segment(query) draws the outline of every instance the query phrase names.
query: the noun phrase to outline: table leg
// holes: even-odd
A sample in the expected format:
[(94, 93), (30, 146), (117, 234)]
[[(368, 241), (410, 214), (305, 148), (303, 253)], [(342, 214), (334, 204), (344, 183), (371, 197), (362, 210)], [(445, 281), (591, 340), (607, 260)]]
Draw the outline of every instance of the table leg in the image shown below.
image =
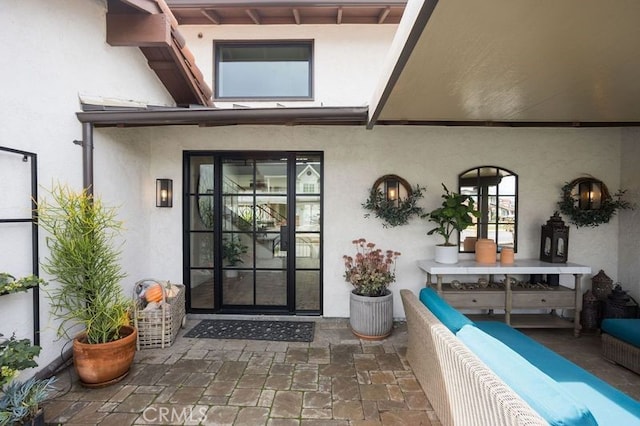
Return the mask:
[(507, 273), (505, 276), (505, 321), (507, 325), (511, 325), (511, 321), (512, 299), (512, 293), (510, 277)]
[(582, 307), (582, 301), (581, 280), (582, 274), (574, 274), (575, 280), (575, 305), (574, 328), (574, 337), (580, 337), (581, 326), (580, 322)]
[(443, 275), (438, 274), (437, 277), (437, 293), (442, 296), (443, 291), (442, 290), (443, 279)]

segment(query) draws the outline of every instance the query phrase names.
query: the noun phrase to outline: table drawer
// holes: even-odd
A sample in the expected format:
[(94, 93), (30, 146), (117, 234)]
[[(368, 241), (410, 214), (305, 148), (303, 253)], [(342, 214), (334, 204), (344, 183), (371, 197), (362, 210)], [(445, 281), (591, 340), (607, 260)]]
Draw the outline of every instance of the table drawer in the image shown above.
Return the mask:
[(503, 309), (505, 305), (505, 293), (501, 291), (493, 292), (466, 292), (443, 292), (444, 299), (456, 308), (463, 308), (467, 309), (480, 308), (486, 309), (497, 308)]
[(563, 291), (551, 292), (542, 291), (538, 292), (512, 292), (512, 308), (546, 308), (575, 307), (575, 293), (571, 291)]

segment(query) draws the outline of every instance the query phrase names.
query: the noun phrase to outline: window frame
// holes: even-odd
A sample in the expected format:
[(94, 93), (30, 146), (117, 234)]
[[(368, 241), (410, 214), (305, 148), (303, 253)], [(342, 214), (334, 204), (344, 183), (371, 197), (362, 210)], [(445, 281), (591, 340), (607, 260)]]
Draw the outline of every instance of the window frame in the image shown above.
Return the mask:
[[(286, 40), (221, 40), (213, 42), (213, 71), (214, 101), (228, 102), (239, 101), (314, 101), (314, 81), (315, 71), (314, 59), (315, 53), (314, 40), (310, 39), (298, 39)], [(308, 82), (308, 96), (220, 96), (219, 93), (220, 86), (219, 85), (218, 73), (220, 58), (220, 47), (231, 46), (266, 46), (279, 47), (297, 45), (304, 45), (309, 47), (310, 55), (308, 62), (309, 75)]]

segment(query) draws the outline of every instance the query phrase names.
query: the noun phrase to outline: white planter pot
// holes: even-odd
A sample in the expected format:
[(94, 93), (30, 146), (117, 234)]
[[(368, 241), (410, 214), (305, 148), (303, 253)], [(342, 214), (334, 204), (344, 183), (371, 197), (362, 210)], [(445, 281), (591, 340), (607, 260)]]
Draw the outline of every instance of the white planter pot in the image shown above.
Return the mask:
[(448, 264), (454, 264), (458, 262), (459, 257), (458, 246), (456, 245), (452, 246), (436, 245), (435, 248), (435, 261), (439, 263)]
[(387, 289), (387, 294), (379, 297), (360, 296), (351, 292), (350, 297), (350, 325), (353, 333), (360, 338), (372, 340), (380, 340), (390, 335), (393, 327), (393, 293)]

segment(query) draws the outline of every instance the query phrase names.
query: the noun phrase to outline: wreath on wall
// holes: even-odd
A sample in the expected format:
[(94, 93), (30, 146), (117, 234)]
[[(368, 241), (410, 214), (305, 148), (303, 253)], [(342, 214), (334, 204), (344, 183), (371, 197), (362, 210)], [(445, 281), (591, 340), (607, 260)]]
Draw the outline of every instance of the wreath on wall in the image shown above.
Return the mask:
[[(562, 198), (558, 205), (561, 212), (568, 217), (569, 222), (573, 224), (577, 227), (596, 227), (604, 223), (608, 223), (618, 210), (633, 209), (634, 207), (631, 203), (622, 199), (627, 190), (618, 190), (612, 197), (605, 184), (591, 177), (582, 177), (574, 180), (565, 184), (562, 188)], [(599, 209), (581, 209), (579, 206), (579, 201), (574, 194), (574, 188), (579, 187), (580, 183), (598, 181), (601, 185), (601, 204)]]
[[(414, 216), (419, 216), (423, 214), (423, 209), (416, 203), (424, 196), (423, 192), (427, 188), (417, 185), (413, 188), (409, 185), (407, 181), (400, 177), (395, 175), (386, 175), (379, 178), (374, 184), (370, 191), (369, 196), (362, 206), (365, 210), (371, 211), (363, 216), (368, 219), (372, 214), (377, 218), (381, 219), (385, 228), (405, 225)], [(406, 196), (392, 200), (388, 199), (386, 195), (380, 188), (387, 180), (394, 180), (398, 182), (406, 192)]]

